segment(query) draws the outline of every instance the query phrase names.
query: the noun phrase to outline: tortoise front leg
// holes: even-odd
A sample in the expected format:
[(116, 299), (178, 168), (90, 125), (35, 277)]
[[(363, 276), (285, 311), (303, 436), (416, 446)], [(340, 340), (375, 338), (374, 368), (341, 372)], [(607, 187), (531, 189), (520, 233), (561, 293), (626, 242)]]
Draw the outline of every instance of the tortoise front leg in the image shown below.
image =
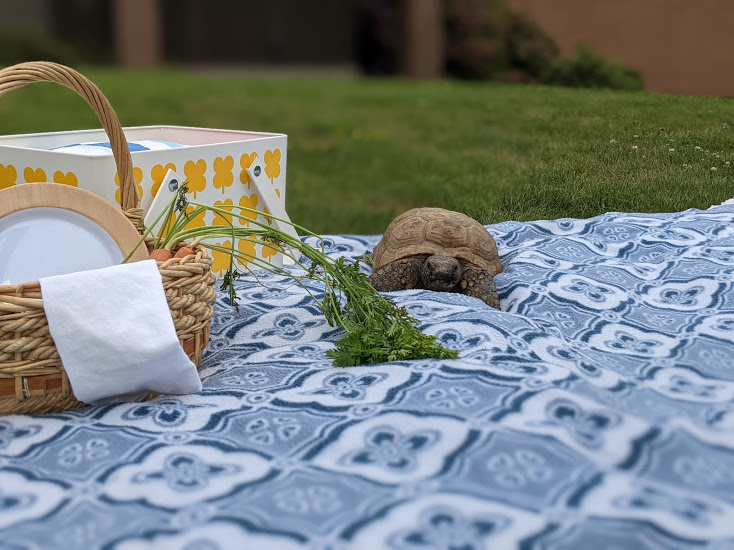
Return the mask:
[(378, 270), (373, 272), (367, 279), (377, 291), (386, 292), (408, 289), (420, 288), (420, 270), (425, 257), (414, 256), (395, 261)]
[(493, 277), (487, 270), (481, 269), (469, 264), (465, 268), (460, 281), (456, 288), (456, 292), (478, 298), (490, 306), (500, 310), (500, 304), (496, 288)]

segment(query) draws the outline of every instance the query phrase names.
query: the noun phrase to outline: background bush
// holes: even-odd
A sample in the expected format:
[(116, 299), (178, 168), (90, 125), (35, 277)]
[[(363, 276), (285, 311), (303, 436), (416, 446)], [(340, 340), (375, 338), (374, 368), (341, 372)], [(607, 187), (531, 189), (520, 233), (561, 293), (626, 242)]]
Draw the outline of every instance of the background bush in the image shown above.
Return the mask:
[(548, 35), (528, 14), (505, 10), (505, 23), (504, 40), (510, 72), (508, 80), (535, 81), (549, 70), (552, 62), (559, 56), (559, 49), (554, 39)]
[(446, 67), (448, 76), (465, 79), (496, 80), (511, 82), (534, 82), (573, 87), (639, 90), (645, 86), (639, 72), (629, 69), (584, 45), (578, 45), (576, 58), (559, 58), (560, 51), (554, 39), (529, 16), (509, 9), (505, 0), (446, 0)]
[(449, 0), (446, 4), (446, 68), (450, 76), (467, 79), (487, 79), (494, 78), (506, 71), (508, 64), (508, 53), (505, 46), (506, 10), (503, 0)]
[(66, 65), (74, 65), (78, 63), (78, 57), (74, 50), (64, 43), (33, 31), (4, 28), (0, 27), (0, 66), (7, 66), (26, 61), (36, 61), (40, 60), (57, 62)]
[(558, 56), (559, 50), (554, 40), (530, 17), (522, 13), (514, 12), (507, 7), (505, 0), (449, 0), (446, 4), (446, 62), (447, 72), (450, 76), (468, 79), (490, 79), (528, 82), (536, 80), (549, 69), (551, 62)]
[(627, 90), (642, 90), (645, 84), (639, 72), (626, 68), (620, 64), (600, 54), (587, 45), (581, 44), (577, 46), (577, 58), (564, 58), (556, 60), (542, 77), (540, 81), (547, 84), (581, 88), (607, 88)]

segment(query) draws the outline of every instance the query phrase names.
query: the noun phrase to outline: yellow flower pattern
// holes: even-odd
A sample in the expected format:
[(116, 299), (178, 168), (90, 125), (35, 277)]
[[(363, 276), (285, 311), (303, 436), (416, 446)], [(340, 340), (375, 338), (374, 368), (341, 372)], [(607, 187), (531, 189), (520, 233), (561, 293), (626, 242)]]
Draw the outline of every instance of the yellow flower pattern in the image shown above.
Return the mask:
[(278, 248), (277, 244), (269, 242), (267, 238), (263, 239), (264, 243), (262, 247), (262, 257), (268, 261), (279, 252), (279, 248)]
[[(223, 225), (227, 226), (232, 224), (232, 215), (223, 214), (219, 213), (214, 213), (214, 219), (211, 225)], [(215, 201), (213, 206), (220, 207), (225, 210), (231, 212), (234, 206), (232, 199), (227, 199), (224, 201)]]
[[(230, 264), (230, 254), (216, 250), (211, 250), (213, 258), (212, 271), (221, 275), (225, 271), (229, 268)], [(226, 249), (231, 249), (232, 244), (231, 240), (228, 240), (218, 246), (220, 246)]]
[(192, 161), (187, 161), (184, 167), (184, 171), (188, 186), (187, 193), (193, 193), (194, 200), (196, 198), (196, 194), (204, 190), (206, 186), (206, 180), (205, 176), (206, 168), (206, 160), (201, 159), (196, 162)]
[(16, 184), (17, 175), (17, 171), (13, 165), (8, 165), (7, 167), (0, 163), (0, 189), (7, 188)]
[(44, 170), (40, 169), (35, 169), (35, 170), (30, 167), (26, 167), (24, 171), (24, 178), (27, 183), (40, 182), (47, 182), (46, 174)]
[(238, 243), (237, 247), (241, 255), (238, 256), (238, 261), (243, 264), (248, 264), (249, 262), (248, 258), (256, 258), (256, 253), (255, 249), (256, 241), (254, 237), (251, 239), (238, 239)]
[[(239, 202), (239, 207), (255, 209), (256, 210), (259, 198), (258, 195), (253, 193), (249, 197), (245, 195), (242, 196)], [(257, 214), (245, 211), (241, 211), (241, 215), (252, 220), (256, 220)], [(249, 221), (239, 218), (240, 224), (249, 226)]]
[(213, 165), (215, 173), (213, 180), (214, 189), (221, 189), (223, 195), (227, 187), (231, 186), (234, 180), (233, 170), (234, 164), (233, 156), (227, 156), (223, 158), (219, 157), (216, 158)]
[(53, 179), (55, 183), (59, 183), (75, 187), (78, 187), (78, 183), (77, 176), (72, 172), (70, 172), (65, 174), (60, 171), (55, 171)]
[(164, 166), (159, 164), (154, 166), (151, 171), (151, 177), (153, 184), (151, 191), (151, 196), (155, 196), (157, 193), (163, 180), (165, 177), (166, 173), (170, 170), (176, 171), (176, 167), (173, 163), (168, 163)]
[(185, 225), (186, 228), (203, 227), (207, 224), (204, 219), (205, 215), (205, 211), (201, 212), (194, 217), (190, 217), (195, 208), (194, 206), (188, 206), (186, 209), (186, 213), (189, 217), (189, 222)]
[[(141, 184), (143, 177), (143, 170), (135, 166), (133, 170), (133, 175), (135, 183), (136, 184), (139, 196), (142, 200), (143, 194), (143, 189)], [(119, 205), (121, 203), (121, 196), (120, 181), (119, 174), (115, 173), (115, 180), (117, 188), (115, 194), (115, 199)], [(56, 179), (53, 181), (57, 181)]]
[(271, 181), (273, 184), (273, 180), (279, 176), (281, 172), (280, 164), (281, 158), (281, 153), (279, 149), (276, 149), (272, 151), (268, 150), (264, 156), (264, 160), (266, 165), (265, 170), (266, 175)]
[(257, 153), (253, 153), (249, 154), (246, 153), (241, 156), (240, 161), (241, 170), (240, 175), (240, 180), (242, 184), (246, 184), (248, 186), (248, 190), (250, 189), (252, 182), (247, 170), (258, 156)]

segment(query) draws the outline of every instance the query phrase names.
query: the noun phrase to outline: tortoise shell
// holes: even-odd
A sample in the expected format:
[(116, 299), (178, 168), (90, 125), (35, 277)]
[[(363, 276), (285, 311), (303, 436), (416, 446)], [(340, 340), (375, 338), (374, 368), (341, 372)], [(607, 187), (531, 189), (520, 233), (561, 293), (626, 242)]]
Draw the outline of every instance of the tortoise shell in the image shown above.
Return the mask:
[(477, 221), (462, 213), (438, 208), (417, 208), (405, 212), (393, 220), (387, 228), (382, 238), (373, 251), (373, 259), (375, 263), (375, 271), (397, 260), (415, 255), (432, 254), (450, 256), (467, 261), (476, 266), (487, 270), (494, 277), (502, 268), (496, 244), (489, 232)]

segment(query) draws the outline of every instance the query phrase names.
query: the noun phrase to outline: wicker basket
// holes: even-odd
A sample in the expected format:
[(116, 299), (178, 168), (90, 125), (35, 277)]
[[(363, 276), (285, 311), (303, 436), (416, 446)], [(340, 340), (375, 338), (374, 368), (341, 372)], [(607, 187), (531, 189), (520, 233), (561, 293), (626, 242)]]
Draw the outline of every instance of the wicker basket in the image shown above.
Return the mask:
[[(0, 414), (18, 414), (56, 412), (86, 406), (75, 398), (49, 330), (44, 310), (39, 281), (15, 285), (0, 286)], [(74, 90), (86, 100), (98, 116), (109, 138), (121, 183), (121, 208), (137, 229), (143, 216), (137, 189), (134, 183), (132, 160), (127, 142), (115, 112), (97, 86), (76, 71), (58, 64), (42, 62), (20, 64), (0, 70), (0, 95), (33, 82), (55, 82)], [(175, 258), (158, 263), (166, 296), (180, 343), (187, 354), (198, 367), (209, 336), (209, 328), (215, 294), (213, 287), (215, 277), (211, 270), (212, 261), (203, 247), (195, 247), (195, 254), (184, 258)]]

